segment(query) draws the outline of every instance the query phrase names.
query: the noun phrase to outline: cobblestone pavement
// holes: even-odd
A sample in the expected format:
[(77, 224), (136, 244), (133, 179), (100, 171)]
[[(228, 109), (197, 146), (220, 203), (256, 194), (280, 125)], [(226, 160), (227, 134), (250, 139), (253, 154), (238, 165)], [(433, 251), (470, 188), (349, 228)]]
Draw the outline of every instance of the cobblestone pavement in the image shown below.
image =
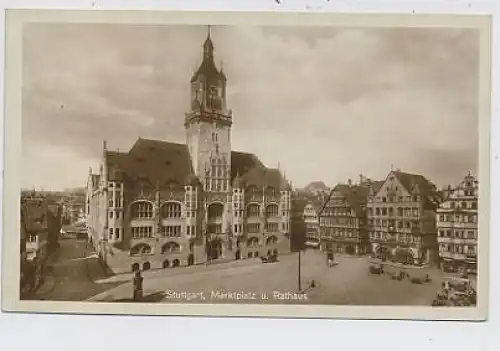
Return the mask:
[(44, 284), (40, 288), (34, 295), (26, 298), (32, 300), (80, 301), (117, 286), (119, 283), (114, 282), (106, 283), (99, 283), (94, 280), (104, 279), (104, 272), (96, 256), (91, 247), (86, 245), (86, 240), (78, 240), (74, 238), (60, 239), (60, 246), (49, 264), (50, 268), (47, 271)]
[[(279, 262), (264, 264), (257, 260), (245, 260), (239, 265), (226, 269), (198, 270), (184, 271), (180, 268), (177, 273), (164, 276), (144, 276), (144, 301), (149, 302), (227, 303), (316, 304), (357, 305), (430, 305), (440, 287), (443, 275), (438, 269), (428, 270), (433, 281), (423, 284), (413, 284), (407, 279), (400, 281), (392, 280), (386, 275), (374, 275), (369, 273), (367, 257), (355, 257), (343, 256), (336, 258), (339, 264), (334, 267), (327, 267), (324, 255), (313, 250), (302, 254), (301, 265), (301, 292), (298, 288), (298, 265), (297, 254), (282, 256)], [(132, 294), (132, 283), (128, 282), (94, 297), (89, 301), (129, 301)], [(309, 287), (313, 279), (316, 287)]]

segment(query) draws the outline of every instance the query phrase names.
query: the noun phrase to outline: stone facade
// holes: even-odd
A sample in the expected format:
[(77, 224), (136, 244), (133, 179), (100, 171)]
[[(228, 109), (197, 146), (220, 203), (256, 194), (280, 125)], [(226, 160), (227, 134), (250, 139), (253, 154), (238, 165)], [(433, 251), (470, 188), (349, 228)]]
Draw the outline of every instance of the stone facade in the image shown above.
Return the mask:
[(369, 196), (367, 205), (368, 213), (368, 223), (369, 239), (373, 253), (380, 254), (387, 252), (393, 255), (407, 255), (408, 261), (433, 264), (437, 261), (437, 234), (435, 222), (436, 209), (438, 204), (436, 187), (424, 177), (420, 175), (406, 173), (399, 171), (391, 171), (385, 180), (378, 189), (373, 188)]
[(89, 171), (86, 204), (86, 212), (89, 236), (103, 261), (115, 272), (184, 266), (219, 260), (228, 260), (255, 257), (274, 252), (284, 253), (290, 250), (291, 187), (279, 170), (267, 168), (254, 154), (231, 151), (231, 128), (233, 121), (232, 111), (226, 107), (226, 75), (214, 65), (213, 44), (209, 34), (204, 44), (202, 63), (191, 79), (191, 107), (184, 119), (186, 134), (186, 145), (139, 138), (128, 153), (107, 150), (106, 141), (103, 146), (102, 162), (98, 175)]
[(459, 184), (450, 191), (445, 201), (441, 203), (437, 211), (436, 222), (438, 233), (439, 253), (441, 266), (444, 268), (449, 268), (460, 271), (473, 270), (477, 269), (478, 218), (478, 181), (469, 173)]
[(319, 229), (318, 210), (321, 205), (318, 201), (310, 200), (306, 205), (304, 209), (304, 221), (306, 229), (306, 240), (310, 245), (314, 245), (315, 243), (319, 243)]

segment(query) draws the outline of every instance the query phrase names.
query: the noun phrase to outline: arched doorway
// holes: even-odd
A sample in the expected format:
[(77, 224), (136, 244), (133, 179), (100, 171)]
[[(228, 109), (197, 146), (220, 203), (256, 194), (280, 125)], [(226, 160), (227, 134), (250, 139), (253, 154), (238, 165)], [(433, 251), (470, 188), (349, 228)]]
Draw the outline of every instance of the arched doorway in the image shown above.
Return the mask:
[(274, 249), (273, 252), (274, 255), (278, 255), (278, 249)]
[(173, 262), (173, 267), (179, 267), (180, 265), (180, 261), (178, 259), (174, 259)]
[(354, 255), (355, 253), (355, 249), (352, 245), (348, 245), (346, 248), (346, 253), (349, 255)]
[(254, 252), (254, 256), (255, 258), (259, 257), (259, 252)]
[(252, 258), (253, 257), (253, 253), (251, 252), (249, 252), (247, 256), (249, 257), (247, 258)]
[(162, 263), (163, 268), (168, 268), (170, 267), (170, 263), (169, 260), (167, 260), (163, 261), (163, 265)]
[(270, 256), (271, 254), (271, 250), (267, 250), (267, 256)]
[(219, 258), (222, 254), (222, 243), (220, 239), (215, 239), (210, 242), (209, 243), (208, 252), (208, 256), (209, 260), (215, 260)]
[(195, 255), (192, 254), (188, 255), (187, 264), (189, 266), (193, 265), (194, 263), (194, 256)]
[(241, 251), (238, 249), (235, 253), (235, 259), (238, 260), (241, 258)]
[(139, 263), (135, 263), (133, 264), (132, 265), (132, 272), (135, 272), (140, 270), (140, 266)]
[(413, 264), (414, 262), (413, 256), (409, 249), (399, 248), (395, 250), (395, 261), (399, 263), (408, 264)]
[(382, 259), (382, 260), (386, 260), (390, 259), (391, 255), (391, 253), (390, 249), (384, 246), (379, 246), (376, 250), (376, 257)]
[(276, 236), (272, 235), (273, 236), (268, 237), (266, 241), (266, 245), (273, 245), (277, 243), (277, 241), (278, 241)]
[(149, 262), (144, 262), (143, 265), (143, 271), (147, 271), (150, 270), (151, 266)]

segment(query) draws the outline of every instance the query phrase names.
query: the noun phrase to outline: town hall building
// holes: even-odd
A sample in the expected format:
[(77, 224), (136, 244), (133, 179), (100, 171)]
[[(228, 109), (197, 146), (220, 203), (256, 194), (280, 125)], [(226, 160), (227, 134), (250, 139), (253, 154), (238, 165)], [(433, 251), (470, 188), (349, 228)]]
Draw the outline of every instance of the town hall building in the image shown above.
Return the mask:
[(279, 170), (266, 167), (254, 154), (231, 151), (231, 131), (233, 115), (226, 102), (226, 75), (214, 64), (214, 47), (209, 32), (203, 47), (203, 61), (190, 80), (191, 104), (184, 120), (186, 144), (139, 138), (128, 152), (111, 151), (103, 142), (102, 161), (98, 174), (89, 171), (86, 200), (86, 212), (89, 237), (100, 257), (114, 273), (120, 272), (185, 266), (209, 262), (253, 258), (272, 253), (284, 253), (290, 251), (290, 234), (291, 186)]

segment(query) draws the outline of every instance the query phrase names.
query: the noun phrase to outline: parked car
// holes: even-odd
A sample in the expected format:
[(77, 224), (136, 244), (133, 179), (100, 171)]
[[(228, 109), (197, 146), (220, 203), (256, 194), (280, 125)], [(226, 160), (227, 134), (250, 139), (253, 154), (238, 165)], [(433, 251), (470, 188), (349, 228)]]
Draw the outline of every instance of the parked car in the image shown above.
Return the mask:
[(472, 286), (471, 281), (468, 279), (453, 277), (449, 277), (444, 279), (442, 283), (442, 289), (436, 293), (436, 299), (432, 302), (432, 306), (468, 306), (476, 304), (477, 299), (477, 295), (475, 290)]
[(278, 260), (277, 254), (273, 254), (275, 253), (266, 256), (262, 256), (261, 258), (261, 262), (264, 263), (268, 263), (277, 262)]

